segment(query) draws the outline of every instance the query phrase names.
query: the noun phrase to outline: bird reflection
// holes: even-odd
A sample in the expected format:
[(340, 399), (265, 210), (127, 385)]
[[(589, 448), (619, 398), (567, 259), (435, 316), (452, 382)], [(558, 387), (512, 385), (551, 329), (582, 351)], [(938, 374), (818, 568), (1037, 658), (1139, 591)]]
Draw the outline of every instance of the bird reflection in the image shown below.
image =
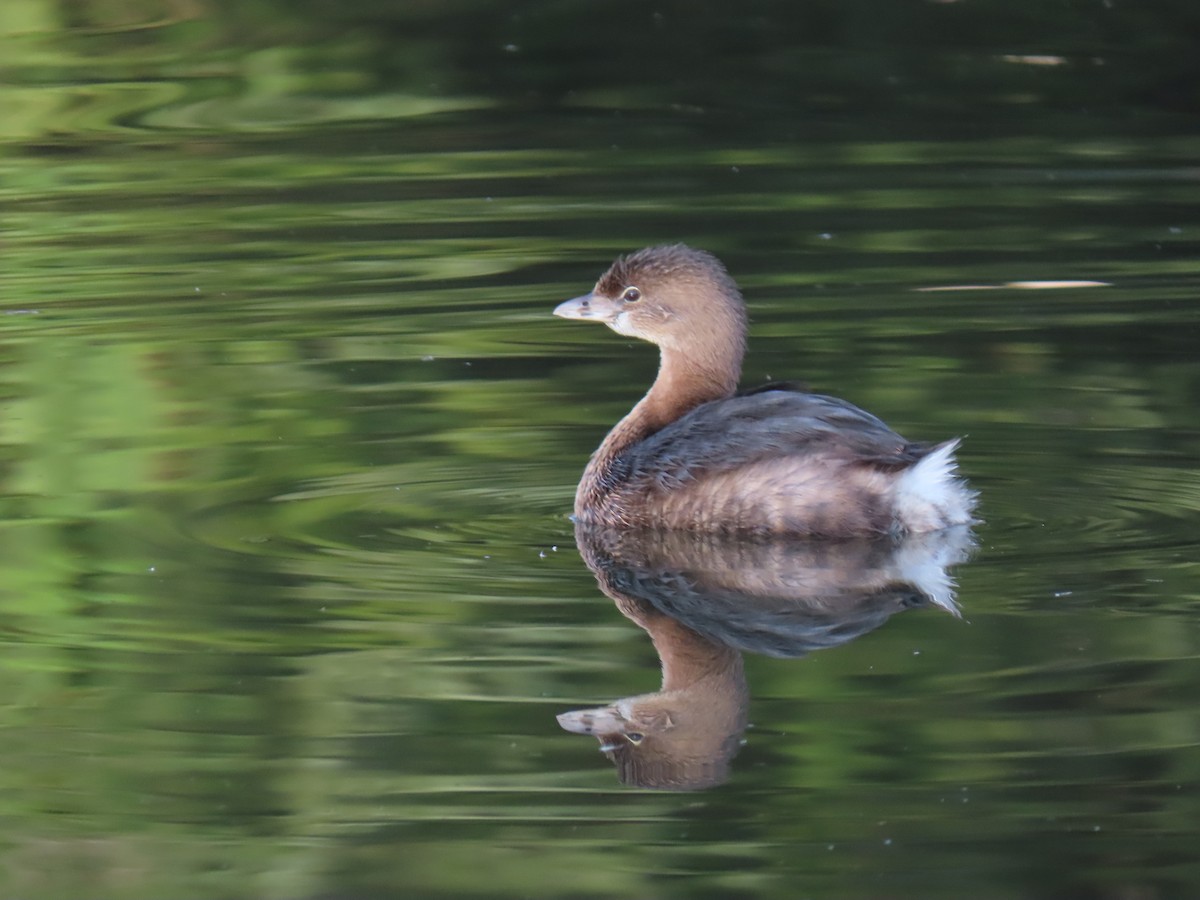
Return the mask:
[(878, 627), (897, 611), (931, 605), (958, 616), (948, 567), (967, 559), (974, 540), (967, 526), (905, 537), (814, 542), (790, 538), (741, 538), (676, 531), (621, 530), (576, 523), (576, 540), (584, 560), (621, 612), (648, 633), (662, 663), (662, 687), (656, 692), (625, 698), (604, 707), (566, 712), (556, 718), (565, 731), (596, 736), (624, 784), (665, 789), (701, 789), (725, 782), (745, 728), (749, 695), (742, 660), (742, 651), (788, 658), (846, 643)]

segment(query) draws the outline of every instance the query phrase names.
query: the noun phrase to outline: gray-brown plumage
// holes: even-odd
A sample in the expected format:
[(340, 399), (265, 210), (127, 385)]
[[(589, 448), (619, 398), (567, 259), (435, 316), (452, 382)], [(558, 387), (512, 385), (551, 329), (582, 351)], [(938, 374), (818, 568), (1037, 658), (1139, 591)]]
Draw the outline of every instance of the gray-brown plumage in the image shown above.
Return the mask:
[(746, 312), (740, 293), (721, 263), (710, 254), (681, 245), (648, 248), (616, 260), (589, 294), (559, 305), (556, 316), (603, 322), (619, 333), (654, 342), (662, 352), (659, 373), (649, 392), (609, 434), (587, 465), (575, 496), (576, 519), (608, 525), (684, 528), (707, 531), (842, 536), (923, 532), (971, 522), (975, 496), (955, 474), (955, 440), (933, 445), (907, 441), (874, 416), (840, 399), (805, 392), (789, 385), (772, 385), (736, 395), (745, 348)]

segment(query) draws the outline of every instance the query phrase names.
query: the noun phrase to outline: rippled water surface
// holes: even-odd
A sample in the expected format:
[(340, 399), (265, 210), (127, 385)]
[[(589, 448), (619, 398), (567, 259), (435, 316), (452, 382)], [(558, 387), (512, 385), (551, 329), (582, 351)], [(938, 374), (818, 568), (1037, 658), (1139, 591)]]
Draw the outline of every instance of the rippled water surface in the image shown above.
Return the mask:
[[(1005, 19), (969, 3), (912, 5), (910, 34), (884, 3), (829, 6), (821, 23), (783, 4), (744, 18), (614, 6), (603, 15), (549, 3), (506, 12), (481, 3), (386, 5), (20, 0), (0, 13), (0, 562), (0, 895), (15, 897), (1183, 897), (1200, 893), (1200, 538), (1200, 173), (1192, 53), (1177, 50), (1173, 23), (1104, 12), (1103, 29), (1017, 3)], [(914, 440), (965, 435), (960, 463), (983, 499), (972, 559), (953, 567), (961, 619), (900, 592), (871, 620), (727, 619), (693, 598), (684, 619), (708, 639), (733, 633), (745, 685), (727, 772), (692, 791), (623, 783), (593, 738), (565, 732), (555, 716), (658, 690), (664, 602), (591, 573), (708, 568), (756, 585), (769, 577), (911, 583), (915, 557), (828, 550), (696, 550), (578, 551), (568, 510), (586, 456), (654, 377), (653, 348), (550, 316), (557, 301), (584, 292), (617, 252), (678, 239), (718, 253), (744, 288), (753, 320), (745, 383), (793, 377), (871, 409)], [(923, 576), (959, 557), (935, 548)]]

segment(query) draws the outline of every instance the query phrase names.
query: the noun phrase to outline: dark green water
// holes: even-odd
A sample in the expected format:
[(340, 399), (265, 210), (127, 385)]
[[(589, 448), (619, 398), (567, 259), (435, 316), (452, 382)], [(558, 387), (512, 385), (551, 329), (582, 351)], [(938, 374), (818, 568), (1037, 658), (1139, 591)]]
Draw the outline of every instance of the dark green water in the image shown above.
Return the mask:
[[(1200, 427), (1200, 102), (1189, 5), (916, 3), (756, 4), (738, 15), (678, 4), (435, 4), (4, 0), (0, 35), (0, 896), (19, 898), (624, 897), (1182, 897), (1200, 894)], [(647, 636), (603, 595), (577, 552), (567, 512), (585, 457), (654, 377), (653, 348), (549, 316), (558, 300), (583, 292), (617, 252), (677, 239), (717, 252), (742, 284), (754, 319), (745, 382), (795, 377), (873, 410), (914, 440), (966, 435), (961, 465), (983, 498), (975, 558), (955, 570), (964, 618), (914, 609), (854, 641), (797, 660), (746, 655), (750, 723), (724, 785), (696, 793), (622, 787), (593, 740), (562, 732), (555, 714), (657, 689), (658, 661)]]

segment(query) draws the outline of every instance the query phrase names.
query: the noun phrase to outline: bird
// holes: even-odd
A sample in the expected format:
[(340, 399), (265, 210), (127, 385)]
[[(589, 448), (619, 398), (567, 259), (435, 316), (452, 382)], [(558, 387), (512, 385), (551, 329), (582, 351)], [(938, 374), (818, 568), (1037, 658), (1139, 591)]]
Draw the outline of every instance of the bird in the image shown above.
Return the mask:
[(648, 392), (610, 431), (586, 465), (574, 498), (575, 521), (617, 527), (685, 529), (704, 532), (841, 538), (884, 534), (896, 537), (973, 523), (977, 496), (959, 475), (955, 455), (959, 438), (932, 443), (908, 441), (875, 416), (840, 398), (809, 392), (793, 382), (773, 383), (738, 392), (748, 329), (745, 301), (725, 266), (710, 253), (681, 244), (648, 247), (617, 258), (588, 293), (557, 305), (553, 314), (564, 319), (603, 323), (617, 333), (657, 344), (661, 355), (657, 376)]

